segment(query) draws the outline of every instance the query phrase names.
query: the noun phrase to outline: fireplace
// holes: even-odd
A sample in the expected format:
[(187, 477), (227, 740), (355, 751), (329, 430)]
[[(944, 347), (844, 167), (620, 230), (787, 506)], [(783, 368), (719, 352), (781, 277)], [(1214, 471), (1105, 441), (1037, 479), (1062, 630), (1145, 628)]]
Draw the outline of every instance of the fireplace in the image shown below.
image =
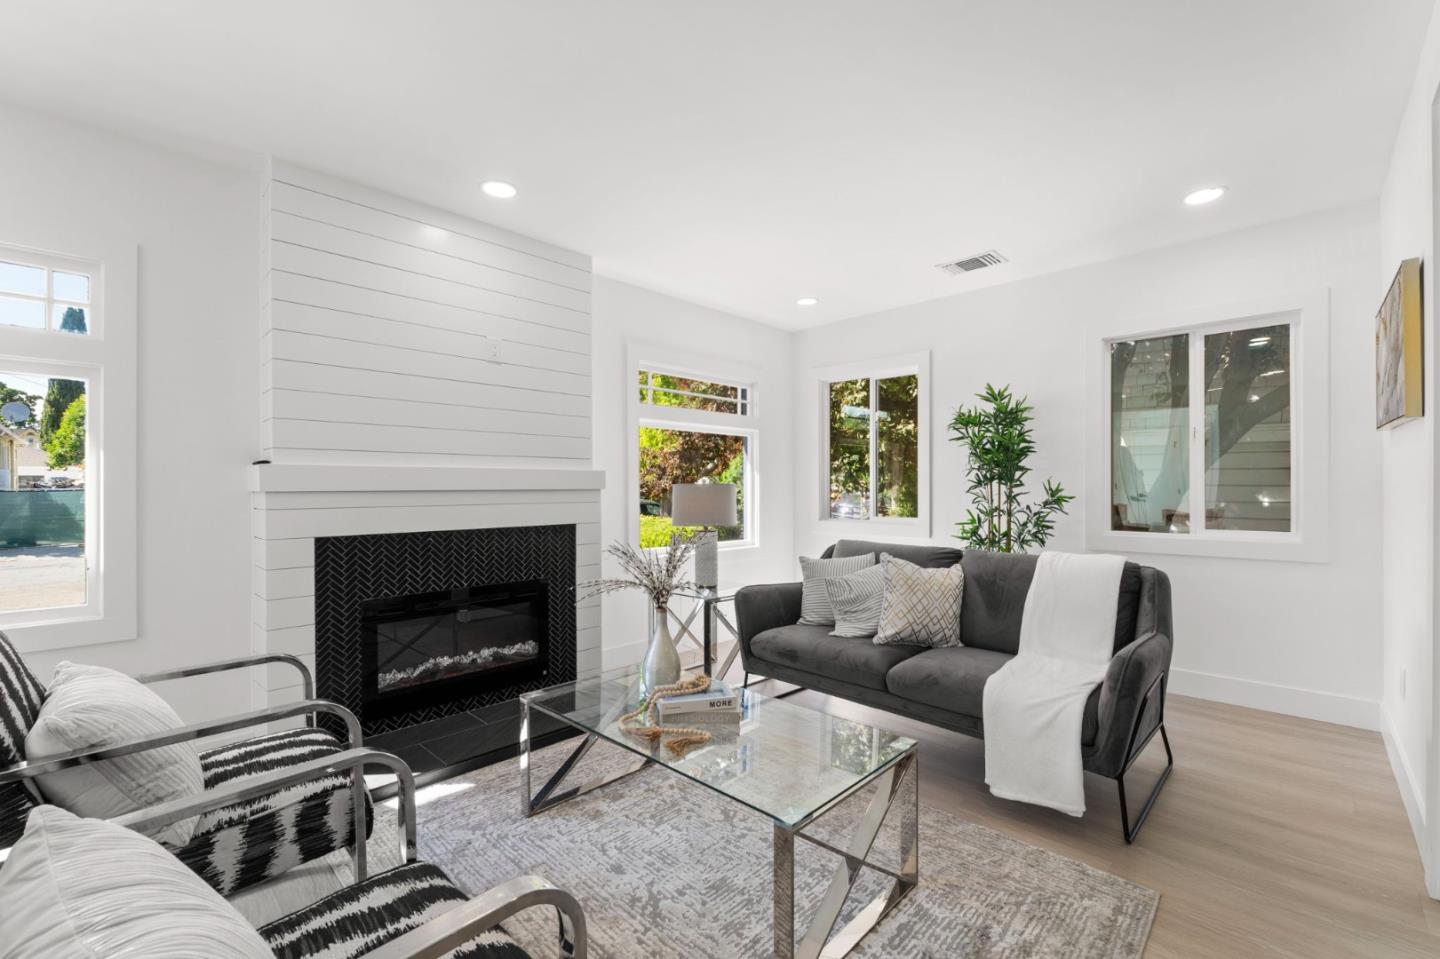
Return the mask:
[(365, 660), (363, 677), (365, 713), (376, 717), (447, 699), (459, 698), (545, 676), (548, 657), (548, 584), (540, 579), (368, 600), (361, 604), (361, 631)]
[(318, 537), (314, 541), (316, 683), (318, 696), (340, 703), (356, 713), (367, 736), (392, 731), (513, 700), (523, 692), (572, 680), (576, 673), (576, 536), (573, 524)]

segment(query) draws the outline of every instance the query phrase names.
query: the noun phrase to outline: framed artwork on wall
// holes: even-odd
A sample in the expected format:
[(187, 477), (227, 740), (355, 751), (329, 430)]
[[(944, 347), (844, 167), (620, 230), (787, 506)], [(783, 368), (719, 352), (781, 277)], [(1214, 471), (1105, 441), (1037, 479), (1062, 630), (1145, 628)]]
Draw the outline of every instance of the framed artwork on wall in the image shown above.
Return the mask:
[(1421, 263), (1420, 258), (1411, 258), (1402, 262), (1377, 314), (1376, 321), (1376, 429), (1392, 427), (1423, 415), (1424, 381), (1422, 332)]

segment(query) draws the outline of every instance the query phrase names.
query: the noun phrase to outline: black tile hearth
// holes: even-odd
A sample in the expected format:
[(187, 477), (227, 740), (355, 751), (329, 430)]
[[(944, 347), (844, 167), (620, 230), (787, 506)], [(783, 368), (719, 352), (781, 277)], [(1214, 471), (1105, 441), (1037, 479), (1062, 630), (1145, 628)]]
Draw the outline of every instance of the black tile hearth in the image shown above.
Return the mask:
[[(516, 699), (507, 702), (457, 714), (392, 732), (367, 736), (365, 744), (396, 754), (410, 766), (420, 784), (441, 780), (479, 767), (511, 758), (518, 754), (519, 730), (519, 705)], [(534, 744), (537, 748), (577, 734), (575, 728), (532, 712)], [(379, 792), (381, 798), (388, 793)]]

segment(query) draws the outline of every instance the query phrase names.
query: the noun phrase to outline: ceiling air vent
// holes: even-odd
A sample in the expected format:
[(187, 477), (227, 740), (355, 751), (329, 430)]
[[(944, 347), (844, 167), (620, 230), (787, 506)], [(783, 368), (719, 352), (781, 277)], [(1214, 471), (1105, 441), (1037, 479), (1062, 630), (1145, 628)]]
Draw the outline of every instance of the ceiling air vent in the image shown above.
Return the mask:
[(948, 274), (955, 275), (971, 272), (1007, 262), (1006, 258), (994, 250), (990, 250), (983, 253), (952, 262), (936, 265), (939, 269)]

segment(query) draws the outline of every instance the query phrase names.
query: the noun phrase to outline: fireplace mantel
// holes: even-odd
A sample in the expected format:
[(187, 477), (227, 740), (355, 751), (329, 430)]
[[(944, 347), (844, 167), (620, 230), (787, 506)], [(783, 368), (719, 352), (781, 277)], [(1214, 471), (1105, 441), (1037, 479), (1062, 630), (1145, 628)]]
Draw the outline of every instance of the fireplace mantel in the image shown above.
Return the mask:
[(526, 468), (304, 464), (266, 463), (249, 467), (249, 488), (252, 493), (292, 492), (385, 492), (490, 490), (503, 491), (567, 490), (598, 490), (604, 488), (605, 472), (597, 470)]

